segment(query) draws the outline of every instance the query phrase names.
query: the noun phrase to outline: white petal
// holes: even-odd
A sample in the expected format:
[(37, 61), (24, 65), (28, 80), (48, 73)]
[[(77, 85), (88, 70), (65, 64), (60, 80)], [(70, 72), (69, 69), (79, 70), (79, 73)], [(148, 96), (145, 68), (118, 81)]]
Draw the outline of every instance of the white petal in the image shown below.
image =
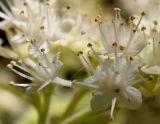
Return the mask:
[(142, 97), (141, 92), (137, 89), (133, 87), (130, 87), (130, 86), (126, 88), (121, 95), (122, 96), (119, 96), (120, 101), (124, 104), (124, 106), (130, 109), (135, 109), (139, 108), (142, 103)]
[(0, 29), (5, 30), (11, 27), (12, 26), (14, 25), (9, 21), (5, 20), (5, 21), (0, 22)]
[(110, 107), (112, 100), (112, 96), (110, 94), (104, 93), (106, 94), (96, 94), (92, 97), (91, 102), (91, 109), (96, 111), (108, 109)]
[(4, 13), (0, 12), (0, 17), (6, 20), (7, 20), (11, 19)]
[(143, 66), (141, 69), (142, 71), (148, 74), (155, 74), (159, 75), (160, 73), (160, 66), (155, 66), (157, 65), (153, 66)]
[(57, 77), (53, 80), (53, 84), (54, 83), (65, 86), (70, 87), (72, 86), (72, 82), (67, 80), (62, 79), (62, 78)]
[(61, 31), (66, 33), (70, 31), (71, 31), (71, 30), (75, 23), (74, 20), (70, 19), (65, 19), (65, 21), (64, 19), (60, 25)]

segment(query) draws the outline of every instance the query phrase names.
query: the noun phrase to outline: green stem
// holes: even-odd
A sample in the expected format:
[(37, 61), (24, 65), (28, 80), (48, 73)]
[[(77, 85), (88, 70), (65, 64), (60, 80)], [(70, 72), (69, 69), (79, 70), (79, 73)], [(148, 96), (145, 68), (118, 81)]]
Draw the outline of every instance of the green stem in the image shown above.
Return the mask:
[[(46, 92), (44, 91), (41, 97), (40, 104), (39, 102), (40, 106), (40, 107), (38, 111), (39, 117), (38, 123), (39, 122), (38, 124), (47, 124), (48, 115), (49, 111), (50, 103), (52, 95), (52, 92)], [(52, 88), (48, 89), (49, 90), (53, 90), (53, 86)]]
[(79, 102), (88, 91), (89, 90), (78, 90), (77, 93), (76, 91), (74, 95), (73, 95), (71, 100), (67, 108), (61, 117), (60, 120), (62, 120), (67, 116), (72, 113), (75, 108)]
[(92, 116), (100, 113), (103, 113), (105, 111), (92, 111), (88, 108), (87, 108), (83, 110), (73, 114), (65, 119), (65, 120), (60, 123), (63, 124), (73, 124), (82, 123), (79, 121), (84, 120), (89, 117), (91, 116), (94, 117)]

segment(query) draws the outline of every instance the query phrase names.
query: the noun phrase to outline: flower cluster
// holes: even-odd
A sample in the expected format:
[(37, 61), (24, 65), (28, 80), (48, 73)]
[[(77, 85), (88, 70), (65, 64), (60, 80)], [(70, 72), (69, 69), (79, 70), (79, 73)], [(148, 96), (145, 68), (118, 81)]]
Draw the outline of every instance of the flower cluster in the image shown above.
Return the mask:
[[(25, 88), (27, 93), (32, 93), (36, 91), (40, 91), (50, 83), (58, 84), (64, 86), (71, 87), (88, 88), (95, 91), (91, 99), (91, 109), (96, 111), (107, 110), (111, 107), (110, 116), (113, 120), (113, 114), (117, 100), (125, 107), (129, 109), (137, 109), (142, 103), (142, 96), (141, 89), (137, 87), (141, 83), (151, 79), (150, 75), (160, 76), (160, 60), (159, 56), (160, 44), (160, 32), (158, 29), (159, 25), (158, 24), (159, 20), (155, 20), (151, 22), (143, 23), (148, 11), (142, 12), (137, 16), (130, 16), (127, 22), (121, 16), (121, 9), (115, 7), (113, 16), (111, 20), (105, 22), (105, 18), (101, 15), (99, 15), (95, 18), (95, 22), (99, 30), (99, 39), (88, 38), (86, 52), (84, 49), (78, 52), (78, 56), (86, 68), (92, 73), (88, 78), (83, 81), (71, 81), (60, 78), (59, 73), (63, 63), (59, 58), (61, 50), (53, 55), (51, 41), (57, 41), (64, 39), (69, 40), (70, 35), (75, 36), (75, 42), (79, 40), (79, 38), (86, 32), (80, 32), (84, 29), (93, 27), (84, 21), (84, 17), (78, 13), (68, 12), (69, 6), (66, 7), (61, 14), (57, 13), (59, 8), (56, 5), (56, 1), (48, 0), (43, 2), (28, 0), (16, 0), (12, 3), (7, 0), (10, 10), (0, 1), (0, 5), (4, 12), (0, 12), (0, 17), (4, 19), (0, 24), (0, 28), (6, 31), (10, 38), (10, 42), (11, 46), (14, 51), (8, 49), (0, 46), (0, 56), (15, 59), (18, 61), (12, 61), (7, 65), (11, 70), (29, 81), (28, 83), (20, 83), (10, 82), (11, 85), (23, 87)], [(24, 43), (27, 44), (27, 53), (25, 56), (21, 56), (18, 51), (17, 46), (15, 46), (15, 41), (19, 46)], [(89, 55), (98, 63), (96, 64), (85, 54), (88, 49), (89, 50)], [(158, 79), (155, 89), (160, 87)], [(14, 29), (13, 33), (8, 33), (10, 29)], [(85, 26), (81, 26), (82, 22), (87, 24)], [(154, 2), (152, 5), (155, 6)]]

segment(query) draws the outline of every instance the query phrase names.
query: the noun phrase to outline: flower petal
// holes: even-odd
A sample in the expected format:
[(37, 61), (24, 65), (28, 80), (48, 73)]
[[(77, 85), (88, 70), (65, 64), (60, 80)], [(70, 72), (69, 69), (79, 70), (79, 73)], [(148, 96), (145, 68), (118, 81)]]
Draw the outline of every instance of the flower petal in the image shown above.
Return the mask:
[(53, 80), (53, 84), (54, 83), (64, 86), (71, 87), (72, 86), (72, 82), (67, 80), (62, 79), (62, 78), (57, 77)]
[(153, 66), (143, 66), (141, 69), (142, 71), (148, 74), (155, 74), (159, 75), (160, 73), (160, 66), (155, 66), (157, 65)]
[(130, 109), (135, 109), (139, 108), (142, 103), (142, 97), (141, 92), (137, 89), (133, 87), (129, 87), (131, 86), (127, 87), (125, 91), (120, 95), (122, 96), (119, 96), (120, 101), (124, 104), (124, 106)]

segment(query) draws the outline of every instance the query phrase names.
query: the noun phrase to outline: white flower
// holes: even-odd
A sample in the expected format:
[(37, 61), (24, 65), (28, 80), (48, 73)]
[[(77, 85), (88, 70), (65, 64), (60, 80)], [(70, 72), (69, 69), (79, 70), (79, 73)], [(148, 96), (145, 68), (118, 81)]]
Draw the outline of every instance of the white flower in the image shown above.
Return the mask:
[(19, 37), (19, 41), (20, 39), (22, 43), (23, 42), (27, 39), (34, 38), (41, 43), (45, 41), (54, 41), (65, 38), (66, 34), (68, 34), (72, 29), (75, 24), (75, 20), (67, 16), (65, 16), (65, 14), (61, 17), (57, 14), (56, 9), (56, 7), (51, 6), (49, 0), (46, 4), (45, 2), (41, 3), (42, 2), (35, 0), (37, 1), (27, 0), (19, 3), (17, 2), (19, 1), (15, 0), (13, 4), (13, 5), (9, 2), (8, 4), (11, 10), (11, 11), (6, 8), (1, 1), (0, 4), (5, 12), (6, 13), (0, 12), (0, 18), (1, 16), (4, 20), (4, 21), (0, 23), (2, 29), (7, 26), (5, 24), (9, 25), (14, 24), (22, 33), (17, 32), (19, 33), (16, 35), (22, 36), (23, 34), (23, 37)]
[(87, 68), (89, 68), (93, 74), (93, 75), (88, 78), (84, 81), (80, 83), (75, 82), (75, 86), (91, 88), (96, 90), (91, 100), (91, 106), (92, 110), (105, 110), (109, 108), (111, 105), (111, 110), (110, 115), (112, 119), (113, 117), (113, 113), (115, 106), (117, 100), (121, 101), (125, 107), (129, 108), (130, 109), (135, 109), (139, 107), (142, 103), (142, 96), (139, 90), (135, 88), (132, 86), (141, 81), (142, 80), (137, 78), (137, 74), (139, 63), (131, 58), (128, 60), (125, 58), (120, 58), (115, 56), (115, 59), (109, 59), (111, 58), (103, 59), (94, 51), (94, 50), (91, 45), (92, 44), (88, 44), (89, 47), (91, 47), (92, 51), (96, 57), (99, 62), (95, 70), (94, 68), (86, 55), (85, 57), (82, 52), (79, 52), (79, 56)]
[(148, 44), (147, 46), (140, 55), (141, 62), (145, 65), (140, 69), (144, 72), (148, 74), (155, 74), (159, 75), (160, 73), (160, 52), (159, 54), (160, 46), (160, 32), (156, 30), (158, 29), (155, 28), (151, 30), (150, 31), (150, 37), (148, 39)]
[(103, 24), (102, 16), (101, 18), (99, 15), (95, 21), (97, 21), (99, 25), (100, 32), (102, 40), (102, 44), (104, 51), (104, 53), (109, 55), (110, 54), (114, 53), (116, 50), (117, 54), (128, 56), (134, 56), (138, 54), (144, 48), (146, 44), (143, 33), (141, 33), (143, 32), (138, 30), (138, 27), (144, 15), (144, 13), (141, 14), (141, 18), (135, 27), (130, 27), (126, 25), (125, 25), (124, 21), (122, 21), (120, 13), (121, 10), (119, 8), (115, 8), (115, 15), (112, 21), (112, 23), (107, 24)]
[[(37, 83), (25, 84), (18, 84), (11, 82), (11, 84), (17, 86), (25, 87), (27, 88), (27, 92), (38, 91), (42, 90), (44, 87), (51, 83), (53, 83), (61, 85), (70, 87), (72, 84), (70, 81), (66, 80), (63, 79), (58, 76), (60, 70), (62, 65), (63, 65), (61, 61), (59, 59), (59, 53), (55, 54), (53, 58), (49, 58), (45, 53), (45, 51), (42, 47), (42, 49), (39, 49), (36, 45), (34, 41), (32, 41), (32, 47), (36, 50), (36, 54), (37, 62), (36, 60), (34, 61), (28, 58), (24, 60), (24, 62), (21, 61), (16, 63), (15, 61), (11, 61), (11, 63), (7, 65), (12, 71), (25, 78), (34, 82), (38, 82)], [(53, 60), (50, 60), (51, 59)]]

